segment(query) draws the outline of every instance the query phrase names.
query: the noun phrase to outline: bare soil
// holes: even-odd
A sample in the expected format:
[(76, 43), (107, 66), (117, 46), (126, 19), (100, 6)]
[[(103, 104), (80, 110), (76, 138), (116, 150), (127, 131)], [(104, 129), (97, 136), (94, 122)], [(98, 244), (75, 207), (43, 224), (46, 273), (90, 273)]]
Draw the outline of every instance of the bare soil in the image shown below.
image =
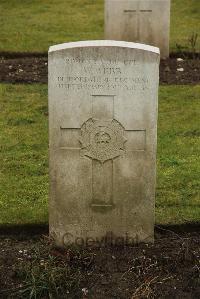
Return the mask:
[[(12, 297), (13, 291), (23, 288), (24, 280), (17, 275), (19, 266), (22, 260), (29, 263), (31, 259), (36, 259), (35, 252), (38, 251), (38, 261), (42, 260), (44, 264), (49, 254), (57, 259), (57, 265), (64, 262), (79, 269), (81, 273), (81, 278), (80, 285), (72, 291), (66, 292), (66, 296), (60, 296), (54, 298), (68, 298), (115, 299), (165, 298), (168, 299), (195, 299), (200, 298), (200, 229), (199, 225), (190, 225), (192, 226), (155, 227), (155, 244), (139, 244), (133, 247), (129, 246), (124, 247), (108, 246), (101, 248), (85, 248), (82, 252), (67, 248), (63, 250), (52, 246), (49, 253), (49, 247), (51, 242), (46, 235), (41, 235), (42, 231), (46, 232), (48, 227), (43, 227), (35, 228), (36, 235), (33, 234), (33, 227), (26, 227), (25, 230), (12, 230), (9, 228), (1, 230), (0, 245), (0, 298), (22, 298), (16, 295)], [(48, 296), (38, 297), (39, 298), (49, 298)]]
[[(48, 63), (47, 54), (39, 53), (0, 53), (0, 82), (13, 83), (47, 83)], [(172, 54), (169, 59), (161, 60), (160, 67), (160, 84), (200, 84), (200, 54), (193, 55), (185, 53), (180, 55), (176, 54)]]

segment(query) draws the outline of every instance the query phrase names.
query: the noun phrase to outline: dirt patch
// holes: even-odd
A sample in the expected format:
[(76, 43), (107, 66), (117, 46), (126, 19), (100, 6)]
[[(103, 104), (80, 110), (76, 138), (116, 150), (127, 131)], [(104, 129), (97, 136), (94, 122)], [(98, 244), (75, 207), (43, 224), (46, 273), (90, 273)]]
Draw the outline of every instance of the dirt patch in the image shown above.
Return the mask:
[(160, 67), (160, 83), (163, 84), (199, 84), (200, 82), (200, 59), (194, 60), (196, 59), (190, 59), (180, 60), (176, 58), (170, 58), (172, 59), (161, 60)]
[(12, 83), (47, 83), (47, 74), (48, 70), (47, 57), (29, 57), (13, 58), (9, 58), (1, 57), (0, 60), (0, 80), (1, 82)]
[[(132, 247), (128, 246), (124, 247), (107, 246), (102, 248), (87, 248), (79, 250), (70, 248), (63, 250), (53, 247), (51, 242), (47, 236), (35, 236), (30, 239), (26, 236), (21, 236), (21, 238), (14, 236), (1, 236), (0, 241), (0, 298), (29, 298), (27, 289), (31, 289), (30, 281), (27, 283), (27, 276), (22, 275), (23, 271), (23, 265), (31, 265), (32, 270), (37, 263), (44, 279), (51, 259), (51, 268), (55, 265), (57, 269), (67, 263), (73, 273), (74, 281), (71, 279), (68, 288), (58, 295), (51, 298), (74, 298), (109, 299), (113, 298), (122, 299), (157, 298), (189, 298), (200, 298), (200, 236), (199, 231), (194, 232), (176, 233), (167, 229), (157, 227), (155, 244), (142, 244)], [(45, 285), (43, 290), (37, 298), (50, 298), (48, 294), (48, 285), (43, 281)], [(59, 276), (59, 282), (60, 284), (70, 278)], [(36, 290), (38, 286), (41, 286), (37, 281), (36, 276), (34, 281)], [(50, 277), (55, 272), (55, 268), (53, 272), (49, 273)], [(72, 270), (71, 269), (76, 269), (76, 276)], [(27, 293), (23, 293), (24, 289)], [(15, 293), (14, 297), (11, 296)]]
[[(0, 53), (0, 82), (13, 83), (47, 83), (48, 63), (46, 54), (38, 53)], [(161, 60), (160, 67), (160, 84), (200, 84), (200, 59), (199, 55), (194, 56), (190, 55), (183, 54), (179, 55), (172, 54), (170, 58), (165, 60)]]

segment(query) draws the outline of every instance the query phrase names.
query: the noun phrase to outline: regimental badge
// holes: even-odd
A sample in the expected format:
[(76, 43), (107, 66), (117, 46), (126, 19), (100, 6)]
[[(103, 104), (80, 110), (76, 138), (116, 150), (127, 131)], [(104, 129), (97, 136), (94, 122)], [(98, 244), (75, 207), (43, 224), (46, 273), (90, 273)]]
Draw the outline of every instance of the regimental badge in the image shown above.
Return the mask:
[(83, 155), (99, 161), (103, 163), (108, 160), (113, 159), (121, 155), (124, 151), (124, 143), (126, 142), (126, 138), (124, 136), (124, 128), (118, 121), (114, 119), (108, 120), (101, 120), (90, 118), (81, 126), (81, 135), (80, 142), (82, 146), (81, 149), (81, 154)]

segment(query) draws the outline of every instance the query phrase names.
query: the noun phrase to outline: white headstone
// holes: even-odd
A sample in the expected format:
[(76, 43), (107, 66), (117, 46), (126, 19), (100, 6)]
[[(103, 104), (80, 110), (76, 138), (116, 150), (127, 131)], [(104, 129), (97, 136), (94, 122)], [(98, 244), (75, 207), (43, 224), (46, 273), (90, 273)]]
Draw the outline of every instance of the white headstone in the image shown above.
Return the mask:
[(144, 43), (150, 45), (160, 48), (161, 56), (164, 58), (169, 56), (169, 39), (170, 17), (170, 0), (105, 0), (105, 39), (120, 40), (127, 41)]
[(84, 41), (63, 44), (50, 47), (49, 54), (49, 127), (50, 149), (50, 234), (59, 246), (75, 243), (83, 244), (105, 242), (106, 237), (112, 238), (112, 243), (116, 242), (117, 238), (122, 238), (126, 243), (145, 241), (149, 242), (153, 241), (154, 222), (154, 204), (155, 182), (157, 106), (159, 70), (159, 49), (151, 46), (126, 42), (108, 41)]

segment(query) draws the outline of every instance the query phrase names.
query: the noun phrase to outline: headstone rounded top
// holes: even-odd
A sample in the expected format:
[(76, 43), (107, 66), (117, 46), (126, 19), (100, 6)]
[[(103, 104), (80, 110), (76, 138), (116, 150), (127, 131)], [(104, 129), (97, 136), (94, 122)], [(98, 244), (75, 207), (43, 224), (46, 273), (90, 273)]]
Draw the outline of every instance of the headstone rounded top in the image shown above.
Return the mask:
[(160, 52), (159, 48), (144, 44), (138, 43), (121, 41), (109, 40), (91, 40), (89, 41), (82, 41), (65, 43), (52, 46), (49, 49), (49, 53), (66, 49), (76, 48), (93, 47), (114, 47), (129, 48), (142, 50), (155, 53), (159, 55), (161, 53)]

